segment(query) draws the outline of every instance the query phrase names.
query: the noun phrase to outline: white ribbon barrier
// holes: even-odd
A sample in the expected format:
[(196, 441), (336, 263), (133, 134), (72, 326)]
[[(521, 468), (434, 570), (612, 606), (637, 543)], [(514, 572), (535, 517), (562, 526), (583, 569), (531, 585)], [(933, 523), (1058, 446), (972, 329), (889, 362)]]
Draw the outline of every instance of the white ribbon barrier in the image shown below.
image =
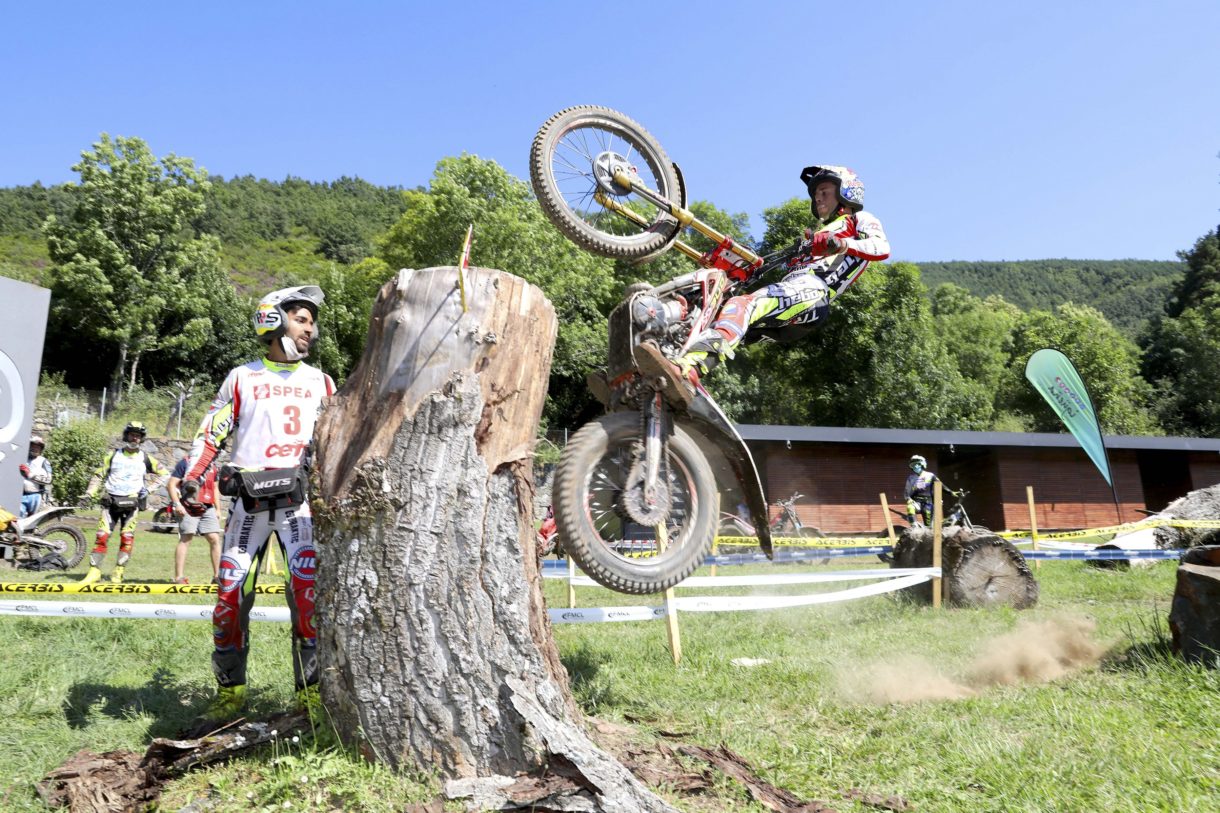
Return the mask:
[(836, 592), (795, 596), (736, 596), (714, 597), (679, 597), (674, 599), (673, 606), (677, 610), (689, 612), (708, 612), (776, 609), (853, 600), (874, 596), (920, 584), (940, 575), (939, 569), (927, 568), (918, 573)]
[[(699, 587), (724, 587), (821, 583), (878, 579), (886, 579), (919, 574), (938, 578), (941, 574), (939, 568), (897, 568), (891, 569), (857, 570), (820, 573), (786, 574), (735, 576), (703, 576), (689, 577), (675, 586), (675, 589)], [(572, 584), (579, 586), (598, 586), (594, 580), (582, 574), (572, 579)]]
[[(0, 615), (19, 616), (121, 618), (165, 620), (212, 620), (213, 605), (118, 604), (93, 602), (56, 602), (39, 600), (26, 602), (0, 601)], [(549, 609), (549, 613), (552, 623), (578, 623), (658, 620), (664, 616), (665, 607), (626, 606), (599, 608)], [(288, 607), (260, 609), (256, 607), (251, 612), (251, 620), (288, 622), (290, 618)]]
[[(130, 618), (176, 620), (211, 620), (214, 605), (121, 604), (94, 602), (56, 602), (39, 600), (22, 602), (0, 601), (0, 615), (47, 616), (105, 618)], [(290, 621), (288, 608), (255, 608), (250, 613), (250, 619), (285, 622)]]

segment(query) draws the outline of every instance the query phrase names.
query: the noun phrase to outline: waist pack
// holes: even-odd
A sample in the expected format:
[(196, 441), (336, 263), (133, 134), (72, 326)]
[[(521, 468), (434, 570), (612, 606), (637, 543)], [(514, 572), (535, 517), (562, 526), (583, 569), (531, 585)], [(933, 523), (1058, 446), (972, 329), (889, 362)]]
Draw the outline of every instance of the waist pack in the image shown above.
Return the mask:
[(217, 487), (222, 495), (241, 498), (243, 506), (247, 512), (254, 513), (301, 506), (306, 500), (308, 480), (307, 470), (300, 466), (290, 468), (255, 471), (244, 471), (226, 465), (220, 471), (217, 480)]
[(121, 496), (112, 494), (110, 497), (110, 504), (109, 506), (112, 511), (129, 511), (136, 510), (139, 506), (140, 501), (137, 495)]

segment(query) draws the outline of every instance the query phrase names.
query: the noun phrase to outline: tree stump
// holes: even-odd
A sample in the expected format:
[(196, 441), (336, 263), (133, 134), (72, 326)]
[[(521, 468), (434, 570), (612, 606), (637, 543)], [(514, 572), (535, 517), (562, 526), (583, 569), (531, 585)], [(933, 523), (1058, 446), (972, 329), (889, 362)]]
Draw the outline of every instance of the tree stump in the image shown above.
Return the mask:
[[(323, 702), (341, 736), (375, 760), (463, 782), (454, 795), (473, 795), (479, 809), (533, 804), (554, 809), (670, 810), (586, 738), (551, 634), (534, 546), (531, 450), (545, 396), (557, 324), (553, 308), (540, 290), (519, 278), (489, 268), (466, 271), (467, 313), (462, 311), (455, 267), (402, 271), (379, 291), (363, 359), (321, 416), (317, 429), (316, 510), (318, 651)], [(565, 788), (531, 792), (513, 784), (514, 774), (545, 771), (571, 778)]]
[(1191, 548), (1181, 557), (1169, 619), (1173, 650), (1189, 662), (1201, 663), (1214, 668), (1220, 665), (1220, 577), (1220, 545)]
[[(1220, 485), (1215, 485), (1193, 491), (1169, 504), (1165, 509), (1156, 515), (1159, 517), (1187, 520), (1211, 520), (1220, 519)], [(1183, 549), (1198, 546), (1210, 546), (1220, 544), (1220, 529), (1186, 528), (1176, 528), (1165, 526), (1154, 529), (1157, 547), (1161, 549)]]
[[(1036, 605), (1039, 592), (1038, 584), (1020, 551), (1009, 542), (989, 532), (972, 532), (962, 527), (943, 537), (942, 570), (948, 593), (948, 603), (953, 606), (978, 607), (1009, 606), (1019, 610)], [(933, 534), (929, 528), (905, 528), (894, 548), (890, 564), (892, 568), (918, 568), (931, 566)], [(929, 582), (905, 589), (907, 594), (924, 603), (931, 603), (932, 586)]]

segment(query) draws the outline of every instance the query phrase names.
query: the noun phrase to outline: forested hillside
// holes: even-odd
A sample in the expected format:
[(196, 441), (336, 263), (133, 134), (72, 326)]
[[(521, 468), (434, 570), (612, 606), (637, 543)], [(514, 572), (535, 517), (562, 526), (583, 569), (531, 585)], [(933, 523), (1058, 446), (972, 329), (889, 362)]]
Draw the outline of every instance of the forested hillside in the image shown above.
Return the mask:
[[(102, 138), (76, 167), (81, 183), (0, 189), (0, 274), (43, 284), (53, 292), (43, 369), (67, 384), (124, 394), (194, 378), (203, 389), (214, 387), (227, 368), (257, 352), (248, 326), (253, 299), (271, 288), (319, 283), (327, 294), (316, 361), (342, 382), (362, 352), (372, 298), (395, 268), (453, 264), (468, 224), (475, 223), (474, 262), (518, 275), (541, 287), (555, 304), (560, 324), (544, 420), (551, 428), (574, 428), (599, 410), (584, 384), (586, 373), (604, 363), (605, 318), (628, 284), (643, 278), (657, 283), (693, 266), (675, 251), (643, 267), (592, 256), (562, 237), (544, 217), (529, 185), (493, 162), (469, 155), (441, 159), (427, 188), (382, 188), (351, 177), (332, 182), (209, 177), (187, 158), (153, 156), (141, 140)], [(878, 263), (838, 300), (822, 328), (792, 346), (761, 345), (741, 349), (707, 381), (728, 414), (741, 422), (813, 425), (1059, 431), (1062, 425), (1023, 380), (1024, 361), (1040, 347), (1058, 347), (1072, 358), (1089, 384), (1106, 432), (1208, 434), (1220, 433), (1220, 401), (1214, 391), (1219, 356), (1220, 237), (1213, 231), (1182, 251), (1183, 262), (1058, 260), (1007, 262)], [(791, 243), (808, 224), (808, 200), (793, 198), (764, 211), (765, 234), (746, 235), (747, 217), (698, 200), (690, 208), (720, 230), (766, 249)]]
[(1023, 310), (1046, 309), (1069, 302), (1091, 306), (1100, 311), (1127, 336), (1135, 338), (1146, 324), (1160, 313), (1172, 287), (1182, 276), (1184, 269), (1181, 262), (1137, 260), (1083, 260), (1050, 259), (1012, 262), (918, 262), (924, 283), (931, 288), (947, 282), (962, 286), (978, 297), (998, 295)]

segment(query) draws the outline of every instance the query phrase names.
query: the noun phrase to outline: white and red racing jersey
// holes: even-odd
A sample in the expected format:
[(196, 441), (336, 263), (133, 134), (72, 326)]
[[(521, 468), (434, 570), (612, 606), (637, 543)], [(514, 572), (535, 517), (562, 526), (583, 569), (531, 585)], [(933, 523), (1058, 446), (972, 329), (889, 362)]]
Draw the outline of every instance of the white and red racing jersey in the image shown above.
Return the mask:
[(263, 358), (235, 368), (227, 376), (202, 423), (193, 444), (186, 480), (199, 479), (227, 441), (233, 439), (230, 450), (231, 464), (240, 469), (253, 470), (296, 467), (310, 442), (323, 398), (333, 394), (336, 389), (330, 376), (303, 362), (279, 363)]
[(821, 231), (830, 231), (844, 247), (838, 252), (817, 258), (796, 258), (788, 264), (796, 267), (791, 273), (801, 271), (815, 274), (826, 283), (832, 299), (847, 289), (858, 279), (872, 261), (883, 261), (889, 257), (890, 246), (881, 223), (877, 217), (864, 210), (851, 214), (843, 215), (825, 226)]

